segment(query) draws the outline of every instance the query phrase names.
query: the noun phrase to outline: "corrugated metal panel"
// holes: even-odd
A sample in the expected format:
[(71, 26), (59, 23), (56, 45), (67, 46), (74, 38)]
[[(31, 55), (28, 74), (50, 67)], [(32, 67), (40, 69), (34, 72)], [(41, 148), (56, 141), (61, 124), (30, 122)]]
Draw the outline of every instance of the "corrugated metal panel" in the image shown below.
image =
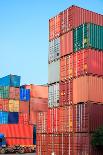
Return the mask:
[(19, 107), (20, 105), (19, 100), (9, 100), (9, 111), (12, 112), (19, 112)]
[(60, 82), (60, 106), (70, 105), (73, 104), (73, 80), (68, 80), (64, 82)]
[(19, 120), (19, 116), (18, 112), (9, 112), (8, 115), (8, 124), (18, 124)]
[(29, 123), (29, 114), (27, 113), (19, 113), (19, 124), (23, 124), (28, 125)]
[(58, 39), (55, 39), (50, 42), (49, 43), (49, 62), (51, 62), (59, 58), (60, 56), (60, 38), (56, 38)]
[(28, 125), (14, 124), (7, 124), (3, 125), (0, 125), (0, 133), (2, 133), (6, 136), (4, 137), (11, 138), (28, 138), (32, 139), (33, 137), (33, 126), (32, 125)]
[(48, 98), (48, 88), (49, 87), (40, 85), (36, 85), (30, 84), (32, 85), (26, 85), (25, 87), (26, 89), (30, 89), (30, 97), (33, 98)]
[(96, 103), (100, 102), (103, 103), (103, 79), (102, 77), (90, 76), (81, 76), (81, 77), (74, 79), (73, 80), (73, 103), (76, 104), (80, 102), (85, 102), (89, 101), (98, 102)]
[(20, 89), (18, 88), (13, 87), (9, 87), (9, 97), (10, 99), (14, 99), (19, 100), (20, 98)]
[(6, 143), (7, 141), (8, 146), (15, 145), (27, 145), (28, 146), (33, 145), (33, 139), (31, 138), (24, 138), (18, 137), (20, 138), (6, 138)]
[(5, 87), (0, 86), (0, 98), (6, 99), (9, 98), (9, 87), (7, 86), (3, 86)]
[(37, 115), (37, 133), (47, 133), (47, 112), (38, 112)]
[(73, 65), (74, 63), (73, 67), (74, 65), (74, 77), (76, 77), (87, 74), (102, 76), (103, 76), (103, 51), (96, 50), (92, 49), (86, 49), (79, 51), (74, 54), (74, 60)]
[(10, 75), (6, 76), (2, 78), (0, 78), (0, 86), (8, 86), (19, 87), (20, 85), (20, 76), (14, 75)]
[(3, 111), (8, 112), (9, 110), (9, 100), (7, 99), (0, 99), (0, 111)]
[(29, 123), (32, 125), (36, 125), (37, 123), (37, 112), (31, 111), (30, 112), (30, 119)]
[(74, 50), (75, 52), (81, 49), (87, 48), (90, 47), (96, 49), (103, 50), (103, 43), (102, 45), (103, 39), (103, 26), (99, 26), (94, 24), (84, 24), (80, 26), (73, 30), (73, 36)]
[(48, 74), (49, 78), (48, 76), (48, 82), (49, 84), (57, 82), (60, 80), (60, 60), (58, 60), (54, 62), (53, 61), (50, 65), (49, 63), (49, 76)]
[(72, 54), (68, 56), (66, 56), (60, 59), (60, 80), (63, 81), (67, 80), (73, 77), (73, 54)]
[(68, 31), (70, 32), (66, 33), (60, 37), (60, 55), (61, 57), (69, 54), (73, 53), (73, 31)]
[(0, 124), (8, 124), (8, 112), (0, 112)]
[(49, 99), (48, 106), (51, 107), (58, 107), (59, 105), (59, 83), (54, 83), (56, 84), (49, 85)]
[(20, 101), (20, 105), (19, 112), (25, 113), (29, 113), (29, 105), (30, 103), (26, 101)]
[(29, 101), (30, 99), (30, 89), (20, 88), (20, 100), (23, 101)]

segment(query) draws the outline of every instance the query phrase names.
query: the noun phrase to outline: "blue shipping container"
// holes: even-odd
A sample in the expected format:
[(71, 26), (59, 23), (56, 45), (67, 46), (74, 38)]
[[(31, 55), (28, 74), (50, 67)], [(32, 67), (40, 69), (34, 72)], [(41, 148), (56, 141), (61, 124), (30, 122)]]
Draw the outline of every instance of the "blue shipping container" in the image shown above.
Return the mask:
[(34, 126), (33, 131), (33, 144), (36, 145), (36, 126)]
[(0, 78), (0, 86), (9, 86), (16, 87), (20, 87), (20, 76), (14, 75), (10, 75)]
[(8, 124), (18, 124), (19, 120), (19, 116), (18, 112), (9, 112), (8, 115)]
[(2, 112), (1, 110), (0, 115), (0, 124), (8, 124), (8, 112)]
[(21, 86), (20, 91), (20, 100), (23, 101), (29, 101), (30, 99), (30, 90), (28, 89), (22, 88)]

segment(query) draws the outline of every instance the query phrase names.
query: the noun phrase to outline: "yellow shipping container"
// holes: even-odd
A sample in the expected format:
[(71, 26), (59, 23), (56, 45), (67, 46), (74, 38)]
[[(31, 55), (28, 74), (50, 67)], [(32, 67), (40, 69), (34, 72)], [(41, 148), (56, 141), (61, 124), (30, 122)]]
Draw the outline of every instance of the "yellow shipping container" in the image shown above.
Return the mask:
[(9, 111), (12, 112), (19, 112), (19, 100), (9, 100)]

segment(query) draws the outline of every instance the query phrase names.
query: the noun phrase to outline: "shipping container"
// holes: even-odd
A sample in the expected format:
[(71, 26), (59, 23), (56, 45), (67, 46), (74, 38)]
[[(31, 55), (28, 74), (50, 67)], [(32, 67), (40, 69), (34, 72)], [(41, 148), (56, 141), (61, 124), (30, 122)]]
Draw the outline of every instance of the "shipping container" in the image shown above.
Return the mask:
[(36, 85), (30, 84), (32, 85), (25, 85), (26, 90), (27, 89), (30, 89), (30, 97), (33, 98), (46, 98), (47, 100), (48, 96), (48, 87), (43, 85)]
[(33, 128), (33, 144), (36, 145), (36, 137), (37, 139), (36, 132), (37, 134), (36, 129), (36, 125), (34, 125)]
[(29, 124), (34, 125), (38, 124), (37, 123), (37, 112), (33, 111), (30, 111), (30, 119)]
[(21, 137), (17, 138), (13, 137), (14, 138), (6, 138), (6, 143), (7, 141), (8, 146), (19, 145), (27, 145), (28, 146), (33, 145), (33, 139), (31, 138), (24, 138), (26, 137), (22, 138)]
[(58, 61), (55, 61), (48, 65), (48, 70), (49, 68), (48, 73), (48, 82), (49, 84), (57, 82), (59, 82), (60, 78), (60, 60), (56, 60)]
[(14, 75), (10, 75), (0, 78), (0, 86), (5, 86), (18, 87), (20, 86), (20, 76)]
[(75, 53), (73, 57), (74, 57), (73, 64), (74, 69), (73, 74), (74, 72), (74, 77), (78, 77), (79, 76), (88, 74), (88, 75), (92, 74), (91, 75), (103, 76), (103, 51), (96, 50), (92, 49), (83, 49), (85, 50), (81, 50)]
[(61, 19), (61, 15), (60, 14), (54, 17), (49, 20), (49, 40), (51, 40), (55, 38), (60, 36), (60, 25)]
[(47, 133), (47, 112), (38, 112), (37, 115), (37, 130), (36, 128), (37, 132), (38, 133)]
[(9, 112), (19, 112), (20, 103), (19, 100), (9, 100)]
[(49, 42), (49, 61), (48, 59), (49, 63), (50, 63), (55, 60), (59, 59), (60, 57), (60, 37), (58, 38), (53, 40)]
[(25, 113), (29, 113), (30, 103), (26, 101), (20, 101), (19, 110), (19, 112)]
[(60, 57), (73, 53), (73, 31), (68, 31), (70, 32), (63, 34), (65, 35), (60, 36)]
[(76, 104), (80, 102), (85, 102), (90, 101), (95, 102), (99, 103), (97, 102), (103, 103), (103, 79), (102, 77), (92, 76), (81, 76), (81, 77), (74, 79), (73, 80), (73, 103)]
[[(37, 134), (37, 138), (36, 149), (36, 155), (47, 155), (48, 145), (48, 138), (47, 134)], [(49, 154), (48, 153), (48, 155), (49, 155)]]
[(21, 87), (20, 90), (20, 100), (23, 101), (29, 101), (30, 99), (30, 89), (26, 89)]
[(29, 114), (27, 113), (19, 113), (19, 122), (17, 123), (22, 124), (28, 125), (29, 123)]
[(69, 79), (72, 78), (73, 78), (73, 54), (66, 56), (61, 58), (60, 61), (60, 81), (64, 81)]
[(18, 112), (9, 112), (8, 115), (8, 124), (18, 124), (19, 120), (19, 116)]
[(28, 125), (16, 124), (3, 124), (5, 125), (0, 125), (0, 133), (3, 133), (4, 134), (6, 138), (22, 138), (20, 139), (25, 138), (25, 139), (28, 138), (33, 139), (33, 126), (32, 125)]
[(63, 81), (65, 82), (60, 82), (60, 106), (70, 105), (73, 104), (73, 80), (71, 79), (72, 80)]
[(52, 108), (53, 107), (58, 107), (59, 105), (59, 83), (54, 83), (56, 84), (49, 85), (49, 89), (48, 100), (48, 106)]
[(0, 110), (0, 124), (8, 124), (8, 112), (1, 112)]
[[(74, 132), (94, 132), (95, 130), (103, 125), (103, 105), (101, 104), (92, 103), (88, 102), (89, 103), (80, 103), (74, 106), (73, 109), (73, 128)], [(70, 108), (72, 109), (72, 105)]]
[(89, 48), (89, 47), (100, 50), (103, 50), (103, 26), (96, 25), (91, 23), (87, 24), (80, 25), (80, 26), (73, 30), (73, 44), (74, 52), (75, 52), (81, 49)]
[(73, 126), (73, 120), (74, 122), (73, 117), (73, 106), (63, 106), (65, 107), (60, 107), (59, 110), (59, 121), (57, 122), (58, 124), (58, 132), (61, 133), (66, 133), (73, 132), (74, 131)]
[(9, 110), (9, 100), (7, 99), (0, 99), (0, 111), (8, 112)]

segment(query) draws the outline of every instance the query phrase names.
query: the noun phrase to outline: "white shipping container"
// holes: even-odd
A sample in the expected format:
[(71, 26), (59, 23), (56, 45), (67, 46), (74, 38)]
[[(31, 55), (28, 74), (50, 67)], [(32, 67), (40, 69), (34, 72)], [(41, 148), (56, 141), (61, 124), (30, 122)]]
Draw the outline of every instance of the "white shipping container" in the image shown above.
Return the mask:
[(48, 65), (48, 70), (49, 68), (48, 74), (49, 72), (48, 77), (48, 83), (51, 84), (57, 82), (59, 82), (60, 78), (60, 60), (56, 60), (58, 61), (54, 61)]

